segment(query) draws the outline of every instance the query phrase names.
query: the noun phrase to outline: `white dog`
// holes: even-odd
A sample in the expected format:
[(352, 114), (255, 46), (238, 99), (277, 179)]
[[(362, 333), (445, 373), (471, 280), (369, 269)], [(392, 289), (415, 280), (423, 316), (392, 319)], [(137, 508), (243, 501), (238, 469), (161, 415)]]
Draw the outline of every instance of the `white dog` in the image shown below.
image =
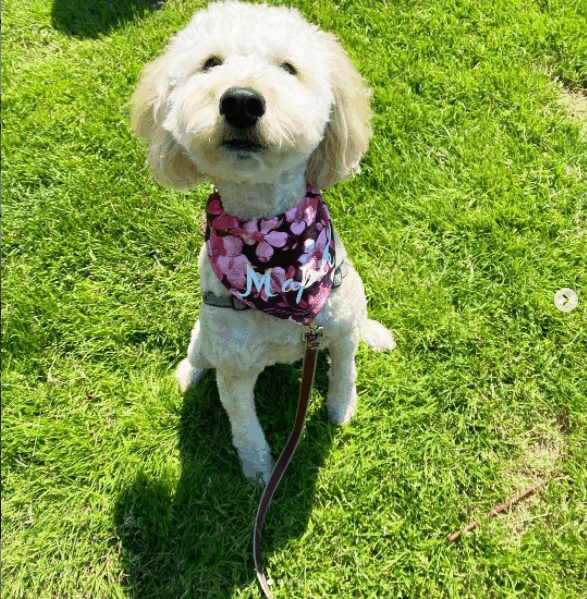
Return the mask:
[[(367, 148), (370, 132), (369, 90), (334, 36), (307, 22), (295, 9), (232, 2), (217, 2), (196, 13), (190, 23), (170, 41), (164, 53), (145, 68), (133, 98), (133, 130), (149, 143), (149, 163), (160, 184), (187, 189), (206, 177), (217, 186), (226, 214), (243, 219), (266, 219), (283, 214), (304, 196), (307, 183), (324, 190), (358, 171), (358, 163)], [(232, 435), (246, 478), (267, 483), (272, 467), (271, 453), (255, 411), (254, 388), (258, 375), (267, 365), (299, 361), (304, 351), (300, 325), (253, 309), (243, 310), (204, 303), (191, 335), (187, 356), (176, 370), (182, 392), (197, 382), (207, 368), (216, 368), (219, 396), (230, 420)], [(396, 347), (391, 333), (376, 321), (368, 319), (362, 281), (346, 257), (346, 249), (334, 233), (337, 266), (345, 261), (348, 266), (344, 280), (330, 295), (315, 321), (325, 329), (321, 347), (328, 347), (331, 359), (327, 408), (334, 423), (347, 423), (355, 411), (357, 400), (354, 356), (360, 338), (377, 351), (390, 350)], [(202, 293), (221, 298), (232, 296), (213, 272), (204, 243), (199, 260)]]

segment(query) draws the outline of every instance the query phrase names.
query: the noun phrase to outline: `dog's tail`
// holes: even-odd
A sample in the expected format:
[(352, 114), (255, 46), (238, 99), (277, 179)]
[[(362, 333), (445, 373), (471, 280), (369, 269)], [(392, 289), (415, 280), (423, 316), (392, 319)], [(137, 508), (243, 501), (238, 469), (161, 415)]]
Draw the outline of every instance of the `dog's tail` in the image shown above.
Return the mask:
[(391, 351), (397, 346), (392, 333), (380, 323), (378, 321), (371, 319), (367, 319), (361, 327), (360, 332), (360, 338), (370, 347), (376, 351)]

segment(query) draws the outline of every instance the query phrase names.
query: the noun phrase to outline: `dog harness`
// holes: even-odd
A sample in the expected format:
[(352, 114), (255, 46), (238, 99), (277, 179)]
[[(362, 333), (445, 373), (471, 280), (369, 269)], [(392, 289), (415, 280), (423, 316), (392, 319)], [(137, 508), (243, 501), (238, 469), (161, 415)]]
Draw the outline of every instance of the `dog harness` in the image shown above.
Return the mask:
[(206, 304), (238, 310), (256, 309), (276, 317), (305, 325), (302, 336), (305, 346), (300, 393), (293, 429), (272, 471), (259, 503), (253, 535), (253, 554), (258, 581), (265, 598), (272, 599), (269, 583), (261, 566), (260, 538), (265, 517), (275, 491), (293, 455), (303, 429), (313, 382), (322, 329), (313, 320), (325, 304), (332, 290), (341, 284), (348, 269), (345, 261), (336, 266), (334, 237), (328, 209), (318, 189), (308, 185), (304, 196), (297, 204), (280, 215), (267, 218), (245, 220), (226, 214), (217, 190), (211, 194), (207, 203), (206, 249), (214, 274), (230, 292), (231, 296), (217, 296), (207, 291), (203, 298)]
[[(267, 218), (245, 220), (226, 214), (217, 191), (210, 195), (207, 204), (206, 248), (211, 266), (217, 277), (237, 301), (229, 298), (228, 306), (238, 309), (254, 308), (276, 317), (308, 325), (324, 306), (335, 283), (335, 274), (338, 269), (337, 283), (342, 282), (343, 268), (335, 268), (335, 243), (328, 208), (318, 190), (308, 184), (304, 197), (295, 205), (280, 215)], [(207, 292), (204, 296), (205, 303), (220, 306), (228, 304)]]

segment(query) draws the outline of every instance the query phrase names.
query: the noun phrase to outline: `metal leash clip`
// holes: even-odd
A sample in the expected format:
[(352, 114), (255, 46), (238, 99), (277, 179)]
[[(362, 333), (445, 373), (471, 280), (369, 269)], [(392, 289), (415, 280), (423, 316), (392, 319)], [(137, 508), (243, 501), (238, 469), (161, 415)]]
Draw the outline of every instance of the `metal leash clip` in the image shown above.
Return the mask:
[(306, 343), (306, 347), (313, 349), (318, 347), (320, 343), (320, 339), (323, 337), (324, 331), (323, 327), (318, 326), (313, 319), (309, 324), (307, 329), (302, 332), (302, 340)]

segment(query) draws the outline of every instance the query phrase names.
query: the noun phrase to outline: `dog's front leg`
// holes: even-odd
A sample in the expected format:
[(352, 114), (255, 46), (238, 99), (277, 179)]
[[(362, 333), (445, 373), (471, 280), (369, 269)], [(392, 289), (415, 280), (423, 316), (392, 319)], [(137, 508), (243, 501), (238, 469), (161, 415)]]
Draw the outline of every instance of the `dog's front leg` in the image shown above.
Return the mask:
[(254, 482), (261, 482), (265, 484), (268, 482), (272, 467), (270, 450), (256, 414), (254, 398), (254, 388), (259, 372), (255, 371), (241, 371), (217, 369), (217, 381), (220, 399), (229, 417), (232, 432), (233, 444), (237, 450), (242, 463), (243, 472), (245, 477)]
[(326, 402), (330, 418), (336, 424), (347, 424), (357, 409), (357, 396), (355, 384), (357, 375), (355, 361), (355, 353), (358, 346), (359, 332), (357, 328), (352, 334), (331, 343), (329, 350), (331, 363), (329, 371), (329, 387)]
[(203, 354), (200, 322), (197, 320), (192, 331), (190, 344), (189, 344), (186, 358), (180, 362), (176, 370), (176, 377), (179, 383), (181, 391), (184, 392), (196, 384), (202, 377), (206, 370), (210, 368), (210, 364)]

